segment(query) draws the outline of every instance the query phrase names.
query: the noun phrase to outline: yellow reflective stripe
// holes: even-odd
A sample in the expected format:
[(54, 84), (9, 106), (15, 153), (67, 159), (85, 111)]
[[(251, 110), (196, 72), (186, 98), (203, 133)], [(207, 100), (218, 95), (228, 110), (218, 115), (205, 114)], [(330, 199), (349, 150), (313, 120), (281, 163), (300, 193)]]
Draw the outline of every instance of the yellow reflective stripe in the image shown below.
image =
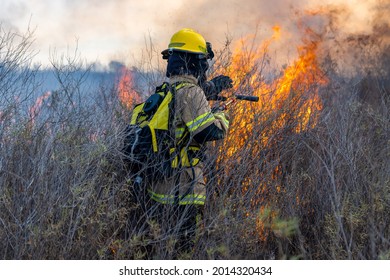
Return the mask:
[(201, 195), (196, 196), (192, 195), (193, 196), (187, 196), (179, 200), (179, 205), (186, 205), (191, 204), (200, 205), (204, 205), (205, 203), (206, 197), (204, 196), (199, 196)]
[(223, 122), (228, 129), (229, 125), (229, 121), (226, 118), (225, 114), (220, 112), (216, 113), (214, 113), (214, 116), (220, 120), (223, 121)]
[(190, 160), (190, 158), (188, 156), (188, 151), (199, 151), (200, 149), (199, 147), (193, 146), (189, 146), (188, 149), (184, 148), (182, 149), (180, 154), (181, 158), (181, 162), (182, 166), (187, 167), (195, 166), (199, 163), (200, 159), (195, 157), (191, 159), (191, 163)]
[(149, 127), (151, 132), (152, 140), (153, 151), (156, 153), (158, 152), (157, 140), (154, 128), (150, 126)]
[[(178, 157), (177, 155), (172, 159), (171, 166), (173, 168), (177, 168), (178, 166)], [(170, 151), (169, 152), (171, 156), (175, 151), (177, 149), (173, 148), (170, 148)]]
[[(182, 196), (179, 196), (179, 205), (185, 205), (189, 204), (204, 205), (205, 203), (206, 197), (205, 195), (201, 195), (191, 194), (192, 195), (187, 195), (183, 198)], [(158, 194), (148, 189), (148, 191), (152, 199), (160, 203), (165, 204), (174, 204), (175, 200), (175, 196), (174, 195), (170, 195)]]
[(170, 154), (172, 158), (171, 160), (171, 167), (174, 168), (178, 168), (179, 166), (179, 157), (180, 159), (180, 166), (183, 167), (191, 167), (195, 166), (200, 162), (200, 158), (196, 157), (191, 158), (191, 162), (188, 155), (188, 151), (198, 151), (201, 149), (198, 147), (194, 146), (191, 146), (187, 147), (183, 147), (180, 152), (180, 157), (177, 153), (173, 158), (172, 155), (176, 150), (175, 148), (170, 148)]
[(176, 86), (176, 90), (180, 89), (188, 85), (190, 85), (190, 83), (187, 83), (184, 82), (180, 83), (180, 84)]
[(200, 127), (206, 124), (214, 121), (215, 119), (214, 115), (211, 113), (207, 112), (199, 116), (195, 119), (191, 121), (186, 123), (186, 125), (188, 128), (191, 133)]
[(149, 195), (150, 194), (152, 199), (160, 203), (165, 204), (173, 204), (173, 201), (171, 201), (172, 199), (163, 195), (159, 195), (151, 191), (149, 191)]
[(186, 128), (177, 128), (175, 133), (175, 137), (178, 139), (179, 139), (184, 135), (185, 129)]
[(224, 124), (225, 122), (226, 127), (230, 128), (229, 127), (229, 122), (225, 117), (223, 120)]

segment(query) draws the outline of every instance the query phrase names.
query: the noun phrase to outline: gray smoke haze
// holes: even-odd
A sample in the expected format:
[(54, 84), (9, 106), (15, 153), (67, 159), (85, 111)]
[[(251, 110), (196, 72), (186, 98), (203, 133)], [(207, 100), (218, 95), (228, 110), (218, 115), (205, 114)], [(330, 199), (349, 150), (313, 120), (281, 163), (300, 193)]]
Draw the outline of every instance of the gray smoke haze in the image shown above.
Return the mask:
[[(228, 32), (235, 40), (250, 33), (257, 33), (260, 38), (269, 38), (273, 25), (279, 25), (282, 29), (283, 34), (282, 38), (284, 46), (294, 46), (304, 35), (298, 25), (308, 27), (319, 33), (334, 32), (341, 36), (347, 36), (359, 34), (372, 34), (377, 26), (389, 25), (390, 19), (390, 0), (368, 0), (364, 1), (354, 0), (347, 1), (341, 0), (304, 1), (300, 0), (246, 0), (242, 1), (228, 0), (223, 1), (213, 0), (185, 3), (181, 6), (176, 15), (171, 21), (173, 25), (170, 29), (170, 33), (174, 32), (173, 27), (177, 28), (181, 26), (193, 26), (208, 39), (219, 44), (223, 43), (223, 34)], [(161, 24), (167, 21), (161, 19)]]
[[(193, 27), (198, 31), (217, 48), (222, 48), (227, 35), (235, 41), (250, 34), (256, 34), (258, 44), (272, 36), (272, 27), (278, 25), (281, 29), (281, 35), (279, 40), (272, 43), (270, 50), (274, 62), (279, 66), (292, 61), (296, 58), (298, 46), (303, 45), (302, 41), (314, 38), (308, 36), (308, 29), (319, 36), (313, 39), (321, 40), (320, 60), (327, 56), (332, 58), (339, 67), (340, 71), (354, 73), (372, 61), (369, 57), (378, 52), (385, 52), (390, 40), (390, 0), (348, 0), (317, 0), (313, 1), (293, 0), (246, 0), (242, 1), (230, 0), (220, 1), (214, 0), (183, 3), (177, 10), (174, 17), (169, 19), (169, 25), (166, 19), (161, 18), (156, 22), (160, 25), (169, 26), (167, 30), (170, 35), (182, 27)], [(160, 40), (169, 40), (169, 36)], [(372, 49), (377, 44), (377, 50)]]
[(0, 21), (3, 27), (18, 29), (23, 32), (29, 24), (36, 29), (36, 47), (40, 49), (42, 58), (51, 50), (58, 48), (59, 50), (75, 45), (76, 39), (82, 56), (108, 64), (112, 60), (132, 61), (136, 59), (145, 48), (145, 40), (151, 40), (157, 53), (166, 47), (173, 33), (184, 27), (194, 28), (217, 48), (222, 48), (227, 36), (235, 41), (250, 34), (256, 34), (259, 41), (270, 38), (273, 26), (280, 25), (282, 33), (281, 41), (274, 46), (286, 57), (293, 56), (296, 47), (304, 35), (302, 26), (308, 27), (319, 33), (324, 34), (329, 43), (335, 38), (346, 38), (352, 36), (374, 34), (389, 38), (390, 0), (314, 0), (310, 1), (298, 0), (196, 0), (192, 1), (178, 0), (155, 1), (97, 0), (62, 0), (58, 1), (42, 0), (2, 0), (0, 6)]

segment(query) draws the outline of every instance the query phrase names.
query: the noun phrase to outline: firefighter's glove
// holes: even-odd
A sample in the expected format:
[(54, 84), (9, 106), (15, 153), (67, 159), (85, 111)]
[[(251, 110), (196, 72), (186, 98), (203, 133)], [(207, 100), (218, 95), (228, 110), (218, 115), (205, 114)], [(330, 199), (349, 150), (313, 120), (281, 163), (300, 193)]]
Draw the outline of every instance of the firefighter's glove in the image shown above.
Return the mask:
[(216, 93), (218, 95), (222, 90), (229, 89), (233, 87), (233, 82), (231, 78), (227, 76), (221, 75), (211, 79), (210, 83), (211, 82), (214, 84)]
[(218, 96), (214, 83), (211, 81), (205, 81), (200, 85), (204, 92), (207, 99), (208, 100), (216, 100), (225, 101), (228, 99), (222, 96)]
[(222, 90), (232, 88), (233, 84), (232, 85), (233, 82), (231, 78), (227, 76), (221, 75), (214, 78), (209, 81), (207, 81), (202, 84), (202, 88), (204, 91), (207, 98), (207, 100), (213, 100), (226, 101), (227, 99), (226, 97), (220, 96), (218, 95), (220, 94)]

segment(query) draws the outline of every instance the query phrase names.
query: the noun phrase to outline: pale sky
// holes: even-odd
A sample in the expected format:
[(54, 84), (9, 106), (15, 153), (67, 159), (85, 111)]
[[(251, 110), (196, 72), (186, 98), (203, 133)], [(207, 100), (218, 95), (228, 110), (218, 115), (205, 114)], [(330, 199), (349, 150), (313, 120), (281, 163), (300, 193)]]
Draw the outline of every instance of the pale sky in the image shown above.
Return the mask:
[[(184, 27), (192, 28), (200, 33), (217, 48), (222, 46), (228, 33), (234, 41), (246, 35), (257, 32), (258, 36), (268, 38), (272, 32), (272, 26), (277, 24), (281, 26), (287, 40), (293, 41), (297, 39), (295, 23), (299, 13), (309, 9), (316, 9), (326, 5), (343, 3), (350, 10), (343, 28), (353, 30), (367, 30), (372, 20), (372, 10), (379, 2), (384, 3), (389, 1), (377, 0), (314, 0), (310, 1), (298, 0), (193, 0), (75, 0), (0, 0), (0, 21), (2, 28), (6, 30), (13, 29), (23, 33), (29, 28), (34, 30), (34, 49), (40, 51), (35, 60), (45, 65), (49, 63), (50, 53), (65, 53), (68, 47), (73, 52), (77, 43), (80, 56), (90, 62), (96, 61), (106, 64), (113, 59), (130, 63), (140, 55), (145, 48), (145, 39), (151, 39), (156, 51), (160, 51), (166, 47), (173, 33)], [(320, 26), (321, 22), (312, 22)]]

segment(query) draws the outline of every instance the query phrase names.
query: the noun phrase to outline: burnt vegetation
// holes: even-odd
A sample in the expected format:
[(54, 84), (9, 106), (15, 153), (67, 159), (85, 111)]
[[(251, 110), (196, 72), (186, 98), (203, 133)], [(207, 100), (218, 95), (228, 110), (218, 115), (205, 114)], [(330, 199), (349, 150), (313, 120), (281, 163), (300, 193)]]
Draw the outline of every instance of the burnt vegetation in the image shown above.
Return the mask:
[[(207, 165), (208, 199), (203, 223), (197, 234), (195, 249), (189, 254), (181, 255), (173, 251), (176, 240), (175, 231), (167, 232), (146, 216), (139, 199), (143, 191), (134, 189), (132, 174), (126, 170), (122, 155), (123, 131), (131, 112), (118, 100), (118, 86), (102, 85), (92, 92), (83, 86), (89, 72), (76, 56), (53, 59), (53, 72), (60, 85), (55, 90), (37, 99), (35, 93), (40, 84), (37, 74), (39, 70), (31, 66), (33, 33), (16, 34), (0, 28), (0, 259), (161, 259), (174, 257), (187, 259), (390, 259), (390, 111), (390, 52), (388, 38), (377, 34), (389, 34), (389, 27), (381, 25), (372, 36), (352, 36), (337, 42), (338, 52), (321, 47), (320, 37), (308, 39), (300, 56), (305, 58), (309, 50), (322, 56), (315, 56), (308, 72), (300, 72), (288, 81), (282, 74), (289, 70), (298, 73), (300, 64), (284, 69), (269, 82), (272, 70), (267, 52), (257, 55), (243, 51), (239, 59), (224, 49), (218, 54), (222, 64), (214, 65), (212, 75), (229, 74), (236, 82), (232, 93), (258, 95), (262, 101), (256, 105), (241, 102), (230, 109), (231, 129), (228, 139), (211, 145)], [(339, 54), (357, 55), (346, 69), (339, 62)]]

